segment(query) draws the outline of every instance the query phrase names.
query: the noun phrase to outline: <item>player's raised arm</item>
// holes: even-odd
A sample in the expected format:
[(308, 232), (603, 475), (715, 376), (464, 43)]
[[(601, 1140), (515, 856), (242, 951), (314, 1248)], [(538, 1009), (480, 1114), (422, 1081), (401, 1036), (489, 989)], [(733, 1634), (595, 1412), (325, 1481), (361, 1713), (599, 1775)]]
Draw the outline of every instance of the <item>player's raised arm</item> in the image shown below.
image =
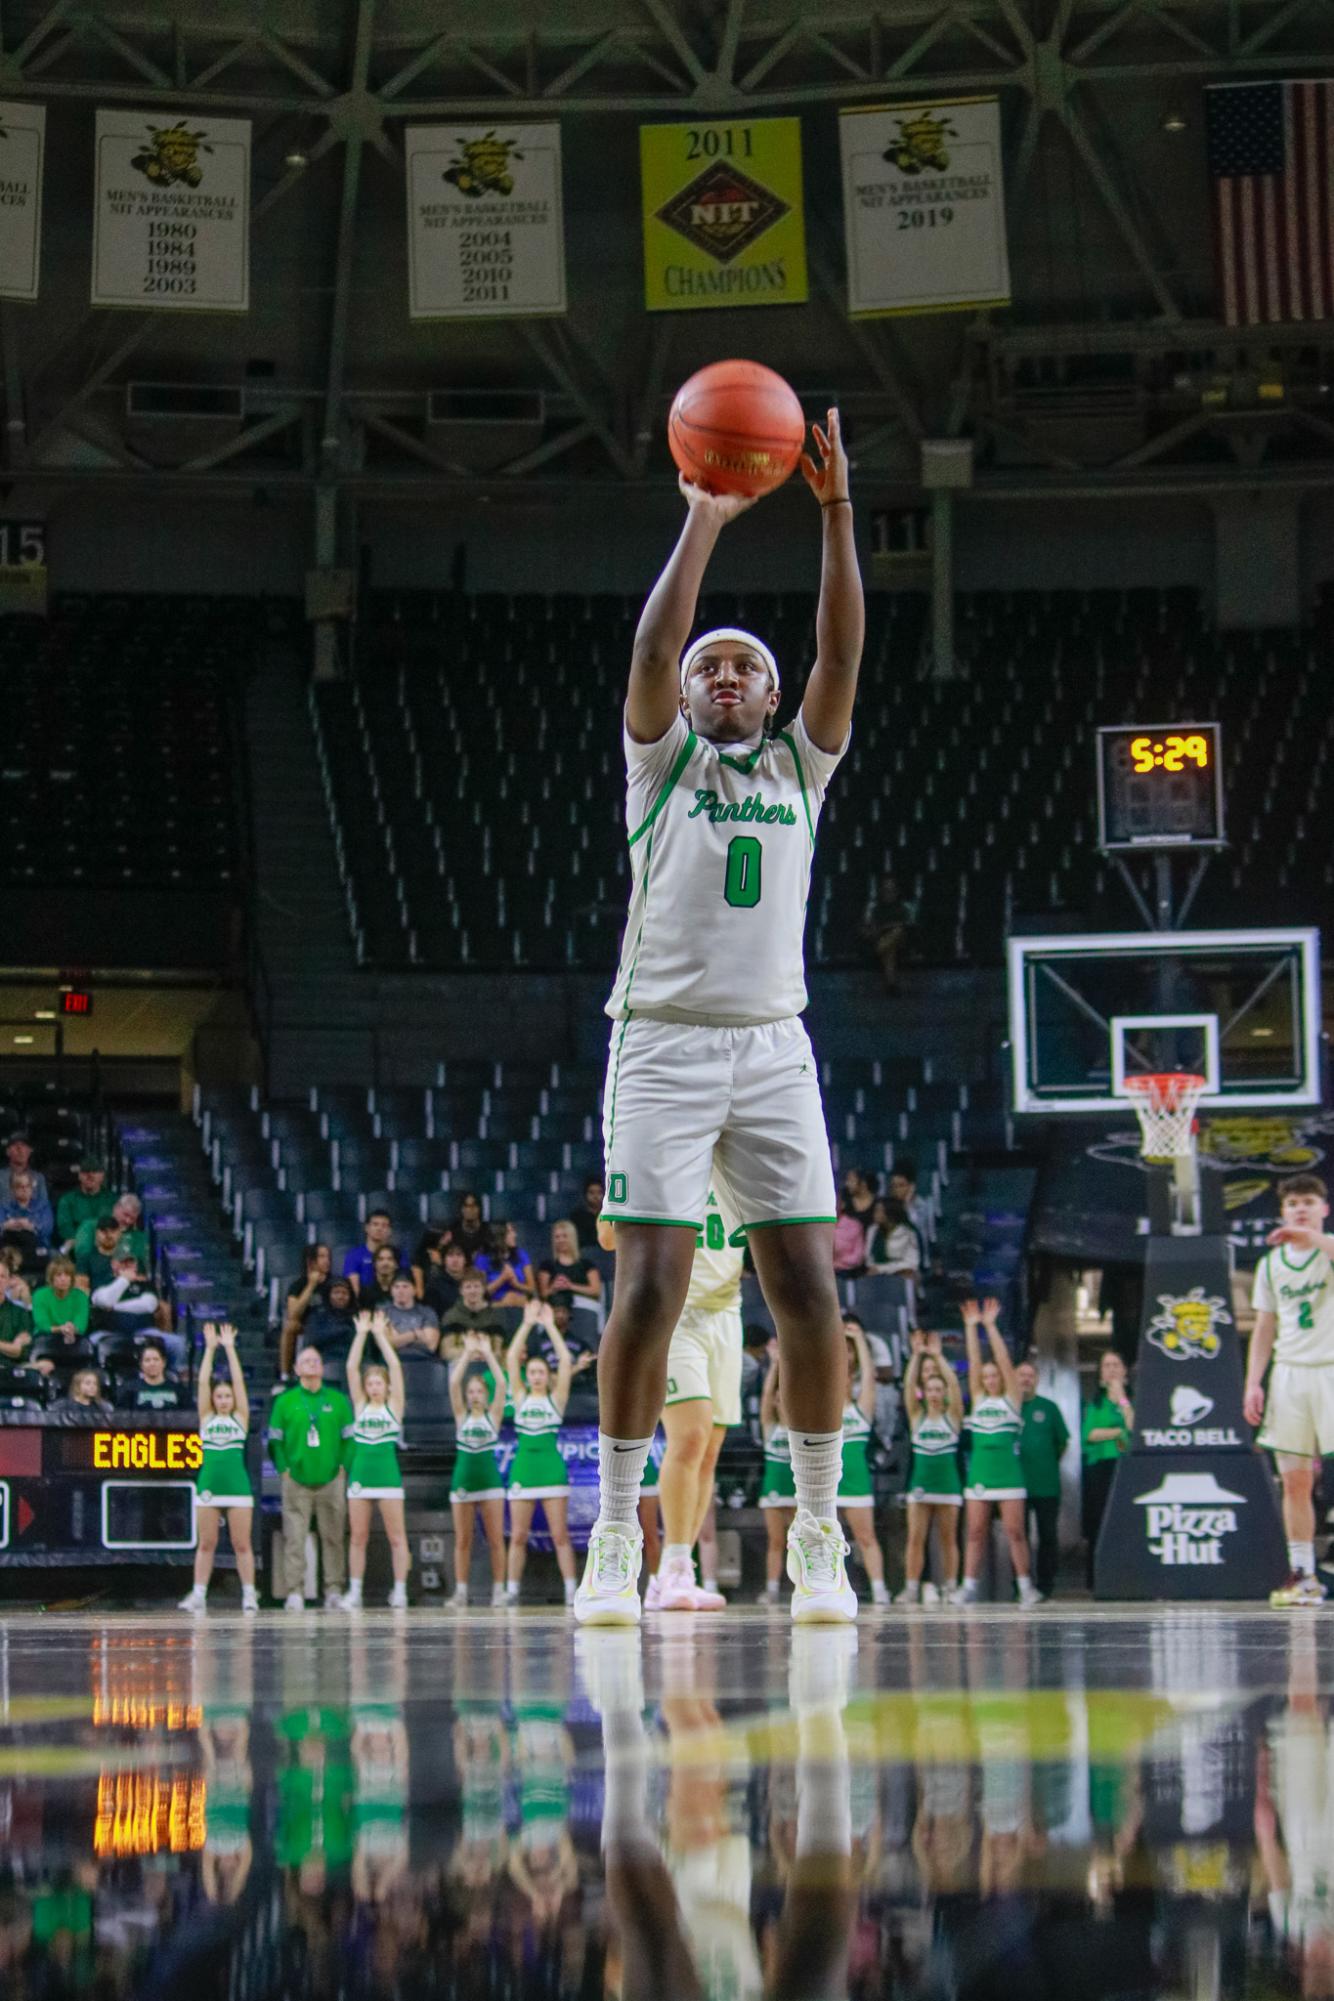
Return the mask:
[(630, 736), (639, 743), (654, 743), (666, 733), (680, 707), (680, 657), (690, 635), (703, 576), (721, 529), (754, 503), (750, 496), (710, 494), (682, 478), (678, 481), (689, 511), (675, 548), (645, 604), (635, 636), (625, 714)]
[(856, 551), (847, 456), (842, 444), (839, 411), (832, 407), (827, 414), (827, 430), (813, 425), (813, 438), (821, 459), (818, 467), (809, 454), (802, 454), (801, 470), (822, 511), (822, 575), (816, 622), (816, 660), (806, 686), (801, 710), (807, 731), (816, 746), (832, 755), (840, 751), (850, 727), (864, 640), (865, 619), (863, 591)]

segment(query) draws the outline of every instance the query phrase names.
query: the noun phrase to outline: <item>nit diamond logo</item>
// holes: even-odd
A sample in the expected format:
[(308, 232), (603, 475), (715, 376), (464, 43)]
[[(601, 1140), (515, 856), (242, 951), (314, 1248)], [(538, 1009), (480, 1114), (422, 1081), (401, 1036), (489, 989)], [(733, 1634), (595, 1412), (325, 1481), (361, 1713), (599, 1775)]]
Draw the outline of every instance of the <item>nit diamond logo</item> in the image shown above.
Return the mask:
[(715, 161), (656, 212), (656, 218), (721, 264), (729, 264), (790, 211), (788, 204), (733, 165)]

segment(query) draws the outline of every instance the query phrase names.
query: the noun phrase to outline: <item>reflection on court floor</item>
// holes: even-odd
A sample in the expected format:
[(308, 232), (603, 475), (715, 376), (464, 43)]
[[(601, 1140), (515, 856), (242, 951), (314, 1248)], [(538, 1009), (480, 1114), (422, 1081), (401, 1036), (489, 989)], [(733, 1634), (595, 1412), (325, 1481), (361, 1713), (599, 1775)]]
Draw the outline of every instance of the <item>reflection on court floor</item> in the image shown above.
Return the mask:
[(1322, 1618), (1189, 1612), (1139, 1616), (888, 1615), (849, 1629), (803, 1630), (763, 1612), (583, 1635), (548, 1615), (168, 1619), (14, 1619), (0, 1626), (0, 1990), (5, 1996), (318, 1997), (805, 1997), (1334, 1995), (1334, 1626)]

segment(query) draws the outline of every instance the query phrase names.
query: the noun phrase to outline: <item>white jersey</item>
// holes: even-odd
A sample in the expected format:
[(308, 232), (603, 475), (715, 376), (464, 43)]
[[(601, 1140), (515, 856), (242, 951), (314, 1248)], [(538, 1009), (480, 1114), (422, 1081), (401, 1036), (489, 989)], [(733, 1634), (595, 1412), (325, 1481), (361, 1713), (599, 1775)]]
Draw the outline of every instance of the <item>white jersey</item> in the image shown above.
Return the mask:
[(1252, 1302), (1255, 1309), (1277, 1315), (1274, 1361), (1284, 1365), (1310, 1367), (1334, 1366), (1334, 1266), (1322, 1249), (1296, 1255), (1286, 1243), (1267, 1253), (1256, 1268)]
[(696, 1247), (685, 1305), (687, 1310), (714, 1313), (739, 1311), (744, 1254), (734, 1239), (739, 1233), (731, 1205), (721, 1203), (716, 1188), (710, 1187), (704, 1227), (696, 1236)]
[(681, 713), (657, 742), (642, 745), (625, 736), (632, 892), (618, 975), (606, 1012), (616, 1020), (645, 1014), (664, 1021), (712, 1027), (754, 1026), (797, 1016), (806, 1008), (803, 941), (815, 832), (828, 783), (848, 745), (831, 755), (812, 743), (801, 716), (777, 736), (736, 755), (696, 736)]

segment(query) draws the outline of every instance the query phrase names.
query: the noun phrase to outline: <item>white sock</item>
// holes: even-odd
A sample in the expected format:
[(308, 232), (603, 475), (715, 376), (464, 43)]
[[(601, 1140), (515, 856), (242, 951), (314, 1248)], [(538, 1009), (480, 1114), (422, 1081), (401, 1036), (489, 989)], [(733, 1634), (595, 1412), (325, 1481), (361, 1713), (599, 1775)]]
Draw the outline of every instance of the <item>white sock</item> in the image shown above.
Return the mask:
[(837, 1524), (836, 1498), (841, 1470), (843, 1435), (841, 1430), (827, 1434), (808, 1433), (795, 1430), (789, 1432), (792, 1469), (798, 1510), (805, 1509), (821, 1521)]
[(872, 1598), (874, 1603), (883, 1605), (890, 1602), (890, 1595), (886, 1585), (882, 1582), (872, 1581)]
[(507, 1581), (506, 1588), (506, 1593), (507, 1597), (514, 1600), (518, 1599), (520, 1591), (520, 1585), (518, 1581)]
[(798, 1720), (799, 1743), (796, 1770), (797, 1818), (795, 1851), (798, 1858), (851, 1854), (852, 1845), (850, 1771), (841, 1717), (836, 1714), (820, 1713)]
[(599, 1430), (599, 1525), (614, 1525), (638, 1534), (638, 1510), (642, 1480), (652, 1441), (652, 1436), (636, 1440), (616, 1439)]
[(691, 1547), (685, 1544), (668, 1543), (663, 1548), (659, 1570), (672, 1562), (684, 1559), (687, 1563), (691, 1563)]
[(776, 1579), (767, 1579), (765, 1588), (766, 1596), (776, 1600), (780, 1594), (780, 1581)]
[(362, 1579), (353, 1579), (349, 1584), (347, 1589), (346, 1598), (350, 1601), (359, 1603), (362, 1598)]
[(702, 1581), (704, 1590), (720, 1596), (718, 1582), (716, 1577), (705, 1577)]
[(1314, 1542), (1300, 1542), (1290, 1540), (1288, 1544), (1289, 1559), (1293, 1570), (1313, 1577), (1315, 1572)]
[(576, 1581), (572, 1579), (564, 1579), (563, 1584), (565, 1604), (569, 1605), (573, 1604), (576, 1592)]

